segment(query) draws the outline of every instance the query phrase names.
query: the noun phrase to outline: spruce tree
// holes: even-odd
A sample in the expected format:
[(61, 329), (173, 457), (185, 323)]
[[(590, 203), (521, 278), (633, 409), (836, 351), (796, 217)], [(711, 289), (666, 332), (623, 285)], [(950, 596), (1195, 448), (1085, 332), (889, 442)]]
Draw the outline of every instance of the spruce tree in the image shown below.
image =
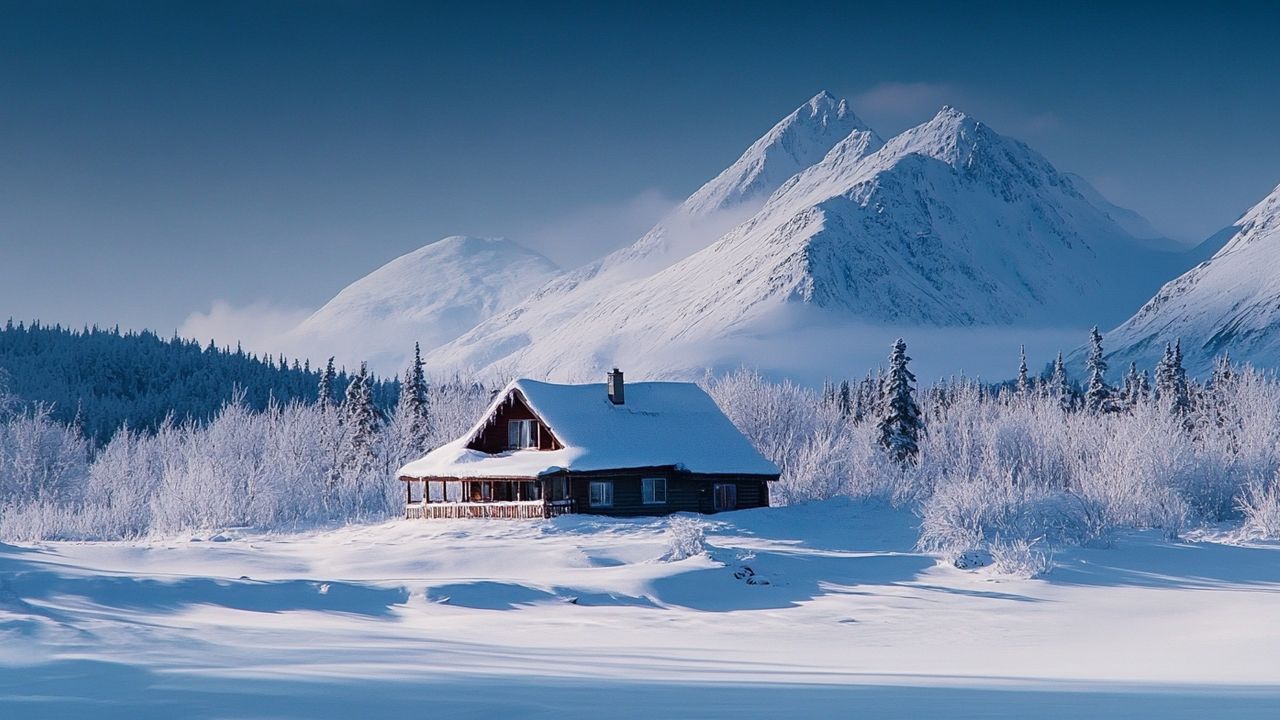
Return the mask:
[(1136, 405), (1140, 402), (1142, 393), (1141, 387), (1143, 382), (1142, 377), (1138, 370), (1135, 362), (1131, 362), (1129, 367), (1124, 377), (1122, 389), (1120, 395), (1120, 399), (1126, 406), (1131, 407)]
[(377, 411), (373, 403), (371, 383), (366, 364), (362, 363), (359, 374), (353, 377), (347, 389), (341, 409), (341, 415), (345, 433), (343, 460), (346, 467), (364, 469), (373, 458), (373, 449), (377, 426)]
[(1228, 416), (1229, 392), (1235, 382), (1235, 373), (1229, 355), (1225, 353), (1215, 359), (1214, 368), (1208, 384), (1204, 389), (1203, 396), (1203, 415), (1215, 425), (1221, 428), (1225, 423)]
[(322, 407), (331, 407), (334, 400), (334, 384), (336, 377), (336, 373), (334, 365), (334, 357), (331, 356), (328, 360), (326, 367), (321, 376), (318, 386), (318, 390), (317, 403)]
[(893, 344), (889, 360), (889, 370), (882, 383), (881, 400), (884, 411), (877, 426), (881, 445), (886, 448), (892, 457), (899, 462), (913, 462), (918, 456), (918, 441), (924, 428), (919, 407), (914, 398), (914, 384), (916, 379), (907, 366), (910, 359), (906, 354), (906, 343), (900, 338)]
[(1105, 380), (1105, 375), (1107, 368), (1102, 345), (1102, 336), (1095, 325), (1090, 332), (1090, 351), (1087, 363), (1087, 368), (1089, 375), (1089, 382), (1085, 397), (1085, 408), (1092, 413), (1108, 412), (1113, 409), (1112, 404), (1112, 390)]
[(1190, 410), (1190, 398), (1186, 373), (1182, 363), (1182, 355), (1179, 338), (1172, 347), (1166, 343), (1165, 353), (1156, 370), (1156, 394), (1158, 399), (1167, 405), (1175, 413), (1184, 414)]
[(1024, 398), (1028, 396), (1030, 388), (1029, 372), (1026, 359), (1025, 348), (1023, 344), (1020, 348), (1020, 359), (1017, 380), (1017, 392), (1018, 396)]
[(1067, 374), (1062, 354), (1060, 350), (1055, 360), (1048, 385), (1048, 392), (1051, 397), (1057, 400), (1060, 408), (1064, 411), (1072, 411), (1074, 404), (1074, 397)]
[(404, 451), (412, 455), (423, 452), (427, 441), (429, 412), (426, 382), (419, 344), (415, 342), (415, 352), (413, 360), (405, 372), (395, 415), (402, 426)]

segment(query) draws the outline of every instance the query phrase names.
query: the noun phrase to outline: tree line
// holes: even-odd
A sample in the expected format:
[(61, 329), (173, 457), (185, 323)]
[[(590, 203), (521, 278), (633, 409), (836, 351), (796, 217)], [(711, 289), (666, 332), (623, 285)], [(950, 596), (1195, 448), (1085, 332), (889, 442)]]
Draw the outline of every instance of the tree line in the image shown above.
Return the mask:
[[(42, 407), (57, 421), (77, 425), (92, 444), (103, 445), (123, 426), (153, 432), (165, 422), (210, 421), (233, 395), (254, 411), (264, 411), (270, 402), (315, 401), (321, 369), (312, 369), (309, 361), (249, 353), (238, 347), (220, 347), (178, 337), (164, 338), (150, 331), (138, 332), (92, 326), (76, 329), (33, 322), (28, 324), (9, 320), (0, 329), (0, 392), (27, 408)], [(368, 381), (375, 405), (384, 413), (395, 405), (399, 384), (371, 377)], [(343, 393), (352, 376), (340, 368), (331, 379), (332, 392)]]

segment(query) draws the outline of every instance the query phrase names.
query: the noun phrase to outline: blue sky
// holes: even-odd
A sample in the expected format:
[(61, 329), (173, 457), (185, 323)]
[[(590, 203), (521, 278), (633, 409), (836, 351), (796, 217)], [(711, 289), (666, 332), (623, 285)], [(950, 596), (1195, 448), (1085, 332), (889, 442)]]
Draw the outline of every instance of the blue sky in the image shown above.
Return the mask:
[(215, 305), (284, 319), (322, 303), (344, 285), (401, 253), (451, 233), (506, 235), (572, 264), (635, 238), (665, 209), (724, 167), (768, 126), (822, 88), (850, 99), (855, 110), (886, 136), (927, 118), (946, 102), (1035, 147), (1061, 168), (1085, 175), (1116, 203), (1135, 208), (1175, 238), (1200, 239), (1229, 222), (1280, 182), (1280, 97), (1273, 35), (1280, 13), (1264, 4), (1224, 4), (1173, 13), (1164, 5), (1077, 4), (1039, 11), (988, 3), (836, 4), (757, 3), (446, 5), (379, 3), (86, 3), (0, 3), (0, 314), (77, 324), (91, 322), (172, 330)]

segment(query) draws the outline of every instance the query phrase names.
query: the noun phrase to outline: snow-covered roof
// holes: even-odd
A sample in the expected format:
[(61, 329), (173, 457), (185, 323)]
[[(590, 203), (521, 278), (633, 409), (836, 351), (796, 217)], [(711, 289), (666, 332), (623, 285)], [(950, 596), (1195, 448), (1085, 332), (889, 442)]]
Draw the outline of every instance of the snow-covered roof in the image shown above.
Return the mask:
[[(399, 469), (398, 477), (493, 477), (534, 478), (562, 470), (585, 471), (672, 466), (694, 473), (776, 475), (780, 470), (758, 452), (703, 390), (693, 383), (663, 382), (626, 383), (624, 404), (611, 403), (605, 384), (561, 385), (522, 379), (511, 382), (496, 398), (479, 422), (464, 436)], [(490, 455), (467, 447), (512, 393), (517, 391), (564, 447), (558, 450), (518, 450)]]

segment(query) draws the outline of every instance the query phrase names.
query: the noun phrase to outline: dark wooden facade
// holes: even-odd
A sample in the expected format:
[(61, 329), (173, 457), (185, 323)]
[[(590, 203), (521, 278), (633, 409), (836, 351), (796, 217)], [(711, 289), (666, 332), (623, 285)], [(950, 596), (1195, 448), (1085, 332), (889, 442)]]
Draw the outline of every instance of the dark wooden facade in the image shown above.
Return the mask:
[[(548, 476), (548, 479), (567, 478), (569, 482), (569, 498), (573, 500), (577, 513), (616, 516), (657, 516), (680, 512), (711, 513), (729, 510), (769, 506), (768, 482), (776, 478), (769, 476), (717, 475), (690, 473), (669, 467), (566, 473)], [(665, 502), (645, 503), (642, 494), (643, 478), (661, 478), (666, 480), (666, 498)], [(592, 506), (589, 487), (593, 481), (612, 482), (613, 503), (607, 507)], [(731, 484), (735, 486), (736, 504), (732, 507), (716, 508), (714, 490), (717, 484)]]
[(555, 450), (564, 448), (551, 431), (529, 407), (524, 397), (517, 391), (513, 391), (508, 398), (491, 416), (482, 431), (468, 444), (469, 448), (482, 452), (496, 454), (508, 450), (508, 422), (514, 420), (532, 420), (537, 423), (539, 431), (539, 450)]

